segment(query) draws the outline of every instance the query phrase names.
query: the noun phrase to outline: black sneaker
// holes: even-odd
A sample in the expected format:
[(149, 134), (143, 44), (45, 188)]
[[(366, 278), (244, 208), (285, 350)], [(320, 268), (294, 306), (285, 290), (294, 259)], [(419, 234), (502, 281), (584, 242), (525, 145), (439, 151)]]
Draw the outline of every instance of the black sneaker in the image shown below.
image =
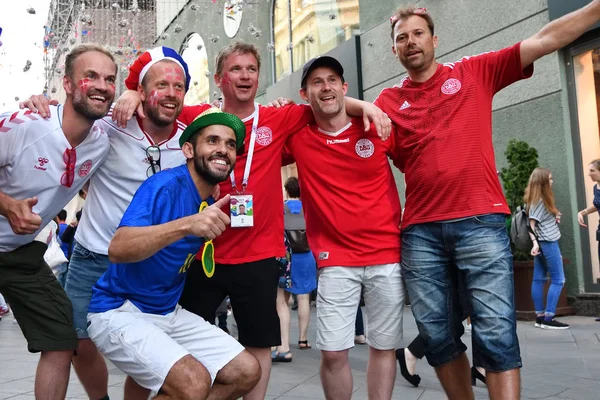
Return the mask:
[(541, 328), (541, 325), (544, 319), (544, 317), (542, 316), (536, 316), (535, 323), (535, 327)]
[(569, 325), (555, 320), (556, 319), (553, 319), (549, 321), (543, 320), (540, 327), (543, 329), (558, 330), (562, 330), (569, 329)]

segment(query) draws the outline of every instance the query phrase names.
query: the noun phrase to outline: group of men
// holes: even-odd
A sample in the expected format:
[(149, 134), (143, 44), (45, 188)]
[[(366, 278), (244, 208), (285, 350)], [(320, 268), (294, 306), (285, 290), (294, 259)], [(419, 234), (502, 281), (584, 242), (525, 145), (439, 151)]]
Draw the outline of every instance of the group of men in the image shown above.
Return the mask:
[[(391, 399), (395, 377), (395, 351), (401, 337), (404, 278), (419, 331), (424, 337), (426, 355), (450, 399), (473, 399), (461, 325), (462, 315), (451, 276), (459, 270), (471, 310), (476, 362), (486, 369), (491, 399), (519, 399), (521, 361), (515, 322), (511, 253), (504, 222), (508, 209), (497, 177), (491, 135), (491, 102), (496, 91), (533, 74), (533, 61), (570, 43), (600, 19), (600, 0), (595, 0), (585, 7), (547, 25), (537, 34), (509, 48), (443, 64), (436, 63), (433, 19), (424, 8), (400, 8), (391, 19), (392, 50), (409, 75), (397, 86), (383, 90), (374, 105), (346, 97), (343, 65), (329, 56), (312, 59), (303, 68), (301, 96), (308, 104), (266, 108), (255, 102), (261, 59), (255, 46), (235, 41), (217, 54), (214, 79), (224, 98), (220, 109), (206, 105), (182, 106), (191, 79), (185, 62), (174, 50), (164, 47), (148, 50), (130, 68), (126, 91), (108, 117), (117, 69), (112, 55), (96, 45), (79, 46), (67, 56), (64, 83), (67, 99), (63, 106), (48, 106), (43, 97), (33, 97), (28, 106), (35, 109), (0, 116), (0, 289), (12, 307), (32, 352), (42, 352), (36, 377), (36, 397), (61, 398), (65, 397), (71, 360), (90, 399), (107, 399), (108, 374), (103, 355), (126, 373), (125, 398), (147, 398), (151, 390), (157, 397), (233, 399), (264, 399), (270, 374), (270, 348), (281, 342), (276, 307), (278, 272), (276, 257), (283, 255), (283, 202), (280, 173), (283, 151), (292, 155), (297, 163), (307, 221), (307, 237), (320, 269), (317, 303), (317, 346), (322, 351), (321, 378), (326, 399), (351, 399), (353, 382), (347, 352), (353, 345), (354, 316), (364, 286), (369, 354), (367, 381), (369, 399)], [(89, 179), (90, 187), (67, 277), (65, 293), (42, 260), (45, 245), (32, 239)], [(239, 343), (213, 325), (217, 307), (229, 295), (239, 330)], [(405, 174), (407, 185), (404, 216), (388, 159)], [(229, 219), (244, 204), (252, 204), (252, 219)]]

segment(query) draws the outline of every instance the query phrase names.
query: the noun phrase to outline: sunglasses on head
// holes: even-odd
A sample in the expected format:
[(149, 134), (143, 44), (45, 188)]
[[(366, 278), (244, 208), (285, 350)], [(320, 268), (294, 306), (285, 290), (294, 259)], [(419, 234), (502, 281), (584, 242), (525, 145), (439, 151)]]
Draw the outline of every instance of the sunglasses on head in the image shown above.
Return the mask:
[[(413, 11), (413, 14), (422, 15), (427, 14), (427, 9), (425, 8), (418, 8)], [(390, 22), (392, 25), (396, 23), (399, 20), (400, 16), (398, 15), (392, 15), (394, 16), (390, 17)]]

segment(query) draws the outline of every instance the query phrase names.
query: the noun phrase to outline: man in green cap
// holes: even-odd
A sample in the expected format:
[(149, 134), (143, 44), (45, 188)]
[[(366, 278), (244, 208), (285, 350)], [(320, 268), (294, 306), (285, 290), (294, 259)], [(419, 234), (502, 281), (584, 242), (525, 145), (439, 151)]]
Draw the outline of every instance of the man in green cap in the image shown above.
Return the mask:
[(208, 271), (213, 271), (211, 240), (222, 233), (231, 220), (220, 208), (229, 203), (229, 195), (216, 202), (211, 196), (216, 184), (228, 178), (235, 164), (237, 151), (242, 148), (246, 129), (239, 117), (212, 108), (201, 114), (181, 133), (180, 144), (187, 161), (185, 165), (163, 171), (152, 176), (142, 184), (134, 196), (109, 246), (110, 266), (94, 286), (88, 317), (90, 338), (105, 357), (144, 388), (175, 398), (204, 398), (235, 399), (250, 391), (261, 377), (258, 361), (234, 339), (220, 329), (182, 308), (177, 303), (182, 291), (187, 271), (200, 247), (205, 244), (203, 267)]

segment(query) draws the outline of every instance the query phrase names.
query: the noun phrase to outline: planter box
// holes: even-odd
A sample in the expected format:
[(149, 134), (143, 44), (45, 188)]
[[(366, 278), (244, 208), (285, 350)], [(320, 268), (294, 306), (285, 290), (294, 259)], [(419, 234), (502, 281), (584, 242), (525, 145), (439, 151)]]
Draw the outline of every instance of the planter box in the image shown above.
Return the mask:
[[(514, 272), (515, 292), (515, 303), (517, 319), (522, 320), (535, 320), (536, 315), (531, 293), (531, 289), (533, 274), (533, 260), (529, 261), (513, 261)], [(568, 305), (566, 290), (563, 288), (557, 305), (556, 314), (558, 316), (571, 315), (575, 314), (575, 308)], [(550, 283), (548, 279), (544, 289), (544, 296), (546, 296)], [(566, 259), (562, 259), (564, 264), (568, 264), (570, 262)]]

